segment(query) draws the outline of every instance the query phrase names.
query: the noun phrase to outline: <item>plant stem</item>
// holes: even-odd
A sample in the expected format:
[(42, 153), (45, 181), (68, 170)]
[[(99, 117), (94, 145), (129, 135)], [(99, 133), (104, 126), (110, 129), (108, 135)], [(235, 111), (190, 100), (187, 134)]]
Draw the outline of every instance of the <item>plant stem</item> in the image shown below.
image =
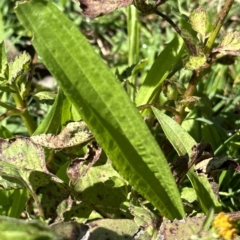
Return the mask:
[[(131, 66), (136, 63), (139, 62), (139, 33), (140, 27), (139, 29), (138, 10), (133, 6), (129, 6), (128, 9), (127, 18), (128, 24), (127, 22), (128, 30), (128, 66)], [(136, 92), (136, 88), (128, 87), (128, 92), (132, 101), (134, 101)], [(137, 76), (132, 76), (129, 81), (132, 85), (136, 86), (137, 78)]]
[(151, 103), (153, 104), (145, 104), (137, 107), (139, 111), (143, 110), (144, 109), (151, 108), (153, 106), (159, 109), (163, 109), (167, 111), (169, 111), (176, 115), (180, 114), (175, 110), (176, 109), (170, 106), (164, 105), (160, 105), (156, 103)]
[(22, 98), (18, 90), (17, 86), (15, 86), (16, 90), (16, 93), (13, 93), (13, 97), (15, 101), (16, 105), (17, 110), (18, 109), (22, 112), (21, 117), (30, 135), (32, 135), (36, 129), (36, 125), (35, 122), (29, 113), (27, 109), (27, 105), (26, 104)]
[(205, 46), (205, 53), (209, 53), (211, 50), (213, 46), (215, 40), (229, 12), (234, 1), (235, 0), (226, 0), (224, 5), (219, 14), (218, 13), (218, 18), (216, 22), (212, 31), (211, 32), (207, 42)]
[(195, 48), (189, 40), (182, 35), (182, 31), (181, 30), (168, 16), (157, 10), (156, 9), (156, 14), (161, 17), (171, 25), (177, 33), (181, 36), (185, 43), (189, 51), (193, 56), (197, 55), (196, 52)]
[[(200, 78), (200, 76), (199, 72), (195, 71), (194, 71), (190, 80), (188, 84), (188, 86), (184, 94), (183, 99), (186, 99), (193, 95), (195, 91), (197, 84)], [(177, 109), (177, 110), (179, 114), (175, 114), (174, 119), (175, 121), (181, 125), (187, 114), (187, 112), (185, 112), (185, 105), (180, 105)]]
[[(207, 42), (205, 46), (205, 53), (209, 53), (211, 50), (218, 33), (219, 33), (220, 29), (222, 26), (232, 5), (234, 0), (226, 0), (224, 5), (218, 16), (218, 18), (213, 29)], [(198, 82), (204, 74), (204, 69), (199, 69), (201, 70), (194, 71), (190, 80), (188, 84), (188, 86), (185, 92), (183, 99), (186, 99), (194, 94)], [(180, 113), (174, 116), (175, 121), (181, 124), (185, 118), (187, 114), (185, 111), (185, 105), (180, 105), (177, 110)], [(207, 63), (205, 68), (207, 68), (211, 66), (211, 62)]]

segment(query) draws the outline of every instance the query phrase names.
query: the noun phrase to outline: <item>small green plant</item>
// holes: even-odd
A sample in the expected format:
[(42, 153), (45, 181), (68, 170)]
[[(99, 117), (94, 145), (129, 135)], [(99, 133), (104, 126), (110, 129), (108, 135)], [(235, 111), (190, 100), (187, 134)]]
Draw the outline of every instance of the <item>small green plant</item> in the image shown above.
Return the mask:
[[(4, 42), (1, 43), (0, 66), (0, 81), (2, 116), (0, 147), (0, 195), (1, 215), (6, 216), (1, 218), (1, 238), (8, 239), (21, 234), (25, 239), (36, 239), (42, 237), (49, 239), (93, 239), (107, 234), (111, 239), (126, 238), (157, 239), (163, 237), (183, 239), (210, 239), (212, 232), (208, 230), (213, 220), (213, 214), (223, 211), (235, 211), (240, 204), (238, 198), (239, 166), (237, 158), (239, 110), (235, 105), (239, 100), (238, 65), (232, 65), (240, 50), (238, 29), (218, 35), (234, 2), (226, 0), (215, 19), (205, 10), (208, 3), (198, 6), (192, 6), (192, 12), (183, 11), (187, 3), (162, 1), (128, 0), (112, 4), (79, 0), (82, 13), (89, 17), (107, 16), (98, 21), (92, 20), (79, 22), (70, 3), (62, 1), (63, 12), (52, 1), (38, 0), (17, 2), (15, 9), (17, 19), (22, 26), (21, 34), (31, 36), (33, 59), (25, 51), (12, 60), (8, 59)], [(46, 68), (58, 83), (58, 90), (41, 87), (33, 78), (39, 63)], [(169, 24), (170, 40), (162, 50), (155, 32), (149, 33), (148, 28), (155, 30), (159, 28), (147, 17), (157, 19)], [(128, 34), (129, 44), (117, 41), (114, 36), (120, 36), (114, 27), (101, 37), (104, 26), (111, 23), (111, 16), (116, 16), (116, 28), (125, 24)], [(96, 26), (94, 35), (97, 40), (89, 39), (100, 46), (100, 50), (92, 47), (84, 35), (74, 24), (83, 24), (85, 31), (92, 24)], [(16, 136), (16, 130), (9, 131), (10, 119), (18, 119), (25, 128), (24, 136)], [(109, 12), (128, 5), (124, 11), (127, 20), (123, 21), (114, 12), (108, 16)], [(164, 13), (170, 6), (181, 22), (178, 27), (176, 19)], [(231, 239), (236, 236), (236, 228), (227, 234), (218, 233), (223, 237)], [(107, 43), (111, 43), (115, 58), (107, 54)], [(149, 53), (144, 50), (147, 41), (154, 44)], [(118, 69), (108, 67), (102, 58), (112, 67), (117, 60)], [(8, 230), (12, 223), (18, 224), (19, 228)], [(229, 59), (231, 65), (221, 65), (224, 59)], [(68, 8), (72, 9), (67, 14), (73, 21), (69, 20), (64, 12)], [(175, 229), (177, 235), (171, 236), (169, 229)], [(29, 219), (31, 224), (13, 218)], [(32, 236), (26, 237), (27, 230), (33, 232)], [(182, 218), (188, 227), (181, 226)], [(43, 118), (38, 114), (44, 109)], [(128, 49), (121, 55), (122, 48)], [(231, 137), (226, 134), (235, 131)], [(78, 237), (72, 237), (77, 230)], [(234, 117), (228, 119), (234, 111)], [(208, 215), (206, 219), (198, 217)], [(153, 40), (147, 39), (152, 34)], [(49, 227), (39, 221), (45, 222)]]

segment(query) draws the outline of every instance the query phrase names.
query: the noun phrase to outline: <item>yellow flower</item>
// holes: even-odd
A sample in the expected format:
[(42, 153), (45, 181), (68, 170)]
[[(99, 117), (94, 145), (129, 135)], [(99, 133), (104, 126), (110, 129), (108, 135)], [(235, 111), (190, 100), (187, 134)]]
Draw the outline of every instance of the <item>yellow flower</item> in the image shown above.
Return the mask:
[(220, 212), (216, 217), (213, 222), (213, 226), (218, 235), (226, 240), (229, 240), (234, 239), (234, 238), (237, 234), (237, 230), (235, 227), (234, 221), (232, 220), (230, 216), (229, 216), (223, 212)]

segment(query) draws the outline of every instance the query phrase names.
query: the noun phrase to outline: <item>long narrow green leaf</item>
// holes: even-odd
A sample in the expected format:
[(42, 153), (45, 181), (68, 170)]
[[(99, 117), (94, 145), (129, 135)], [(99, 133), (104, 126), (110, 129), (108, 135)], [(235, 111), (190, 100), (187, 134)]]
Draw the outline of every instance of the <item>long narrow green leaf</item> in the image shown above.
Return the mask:
[(73, 24), (52, 3), (39, 0), (21, 3), (17, 6), (16, 11), (18, 18), (26, 28), (34, 33), (33, 44), (49, 70), (58, 81), (65, 94), (72, 102), (79, 111), (82, 117), (112, 161), (116, 168), (130, 183), (133, 187), (147, 199), (165, 216), (170, 219), (177, 218), (181, 218), (184, 214), (183, 208), (179, 193), (169, 168), (167, 162), (150, 132), (124, 90), (114, 77), (111, 72), (99, 57), (93, 50), (85, 38)]
[(167, 77), (172, 70), (173, 72), (173, 70), (183, 55), (186, 49), (183, 41), (181, 37), (176, 36), (164, 49), (158, 56), (154, 62), (149, 72), (148, 73), (146, 78), (141, 86), (136, 98), (136, 105), (138, 106), (151, 103), (154, 99), (162, 83)]
[[(186, 153), (191, 154), (193, 145), (197, 144), (194, 139), (176, 122), (173, 119), (166, 115), (161, 111), (156, 108), (152, 107), (153, 112), (161, 125), (164, 132), (176, 151), (180, 155), (185, 155)], [(216, 197), (208, 181), (205, 177), (199, 178), (195, 172), (190, 168), (187, 175), (192, 185), (196, 192), (198, 200), (201, 206), (202, 210), (207, 214), (210, 208), (214, 208), (216, 213), (221, 210), (221, 206)]]
[(70, 112), (71, 102), (65, 96), (62, 90), (60, 88), (58, 92), (58, 93), (53, 105), (44, 119), (41, 123), (36, 130), (33, 135), (37, 135), (49, 133), (58, 134), (61, 130), (62, 125), (67, 123), (67, 121), (71, 120), (71, 110)]

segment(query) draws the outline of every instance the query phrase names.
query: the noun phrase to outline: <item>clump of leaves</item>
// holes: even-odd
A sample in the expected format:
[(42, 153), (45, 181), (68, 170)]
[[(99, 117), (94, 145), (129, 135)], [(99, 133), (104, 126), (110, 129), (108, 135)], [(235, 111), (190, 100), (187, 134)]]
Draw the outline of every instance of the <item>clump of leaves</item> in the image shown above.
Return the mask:
[[(29, 109), (29, 99), (33, 96), (36, 101), (55, 99), (44, 91), (42, 100), (31, 88), (34, 61), (25, 53), (21, 54), (12, 62), (8, 61), (2, 43), (0, 72), (1, 90), (13, 97), (16, 107), (1, 100), (0, 105), (7, 110), (2, 116), (2, 120), (14, 115), (20, 115), (31, 137), (14, 137), (1, 140), (0, 152), (1, 156), (0, 166), (1, 186), (2, 190), (9, 190), (20, 197), (21, 203), (17, 205), (17, 200), (13, 198), (13, 207), (9, 207), (6, 211), (11, 217), (40, 218), (50, 224), (55, 233), (44, 228), (50, 239), (62, 233), (62, 229), (66, 229), (63, 238), (70, 239), (80, 238), (87, 239), (97, 235), (102, 236), (148, 239), (156, 239), (163, 236), (183, 238), (187, 236), (200, 238), (204, 236), (212, 237), (209, 227), (213, 217), (208, 217), (205, 222), (200, 217), (190, 217), (197, 214), (208, 214), (211, 207), (217, 213), (227, 206), (219, 199), (224, 181), (222, 171), (237, 175), (239, 171), (239, 163), (228, 154), (218, 156), (222, 146), (217, 149), (208, 138), (198, 142), (179, 124), (185, 124), (188, 117), (197, 112), (204, 100), (204, 90), (201, 89), (202, 79), (211, 73), (211, 69), (222, 57), (239, 55), (239, 37), (237, 32), (226, 34), (218, 45), (214, 42), (232, 3), (226, 3), (220, 13), (215, 25), (208, 27), (208, 14), (203, 7), (197, 7), (190, 13), (189, 20), (190, 24), (183, 23), (185, 29), (180, 29), (170, 18), (161, 11), (163, 1), (148, 2), (144, 0), (133, 0), (134, 6), (144, 14), (154, 14), (161, 17), (169, 23), (178, 34), (157, 57), (147, 73), (142, 75), (146, 79), (139, 79), (138, 73), (146, 66), (147, 60), (137, 61), (138, 57), (129, 56), (130, 65), (122, 75), (118, 74), (122, 81), (129, 82), (126, 86), (129, 96), (77, 28), (51, 2), (36, 0), (16, 4), (16, 13), (19, 20), (34, 36), (32, 43), (47, 68), (56, 79), (60, 87), (53, 104), (41, 124), (37, 124)], [(91, 2), (79, 0), (84, 15), (91, 17), (97, 17), (124, 6), (130, 5), (133, 1), (121, 1), (109, 4), (99, 1)], [(136, 11), (129, 11), (129, 35), (134, 43), (138, 44), (138, 31), (130, 17), (138, 16)], [(198, 118), (194, 115), (195, 121), (190, 128), (194, 129), (197, 121), (209, 123), (211, 119)], [(189, 225), (183, 237), (179, 220)], [(176, 80), (178, 76), (188, 76), (190, 71), (189, 81)], [(169, 230), (174, 228), (177, 233), (173, 236), (169, 236)], [(167, 116), (162, 110), (170, 111), (171, 116)], [(121, 233), (113, 226), (120, 225)], [(140, 115), (146, 118), (148, 128)], [(112, 229), (100, 230), (107, 225)], [(2, 195), (7, 198), (6, 191), (2, 191)], [(165, 146), (162, 151), (158, 145)], [(225, 135), (225, 142), (230, 141)], [(83, 147), (88, 144), (88, 151)], [(190, 215), (185, 220), (186, 212)], [(196, 93), (197, 85), (201, 86)], [(194, 224), (196, 228), (189, 230)], [(139, 113), (135, 105), (139, 107)]]

